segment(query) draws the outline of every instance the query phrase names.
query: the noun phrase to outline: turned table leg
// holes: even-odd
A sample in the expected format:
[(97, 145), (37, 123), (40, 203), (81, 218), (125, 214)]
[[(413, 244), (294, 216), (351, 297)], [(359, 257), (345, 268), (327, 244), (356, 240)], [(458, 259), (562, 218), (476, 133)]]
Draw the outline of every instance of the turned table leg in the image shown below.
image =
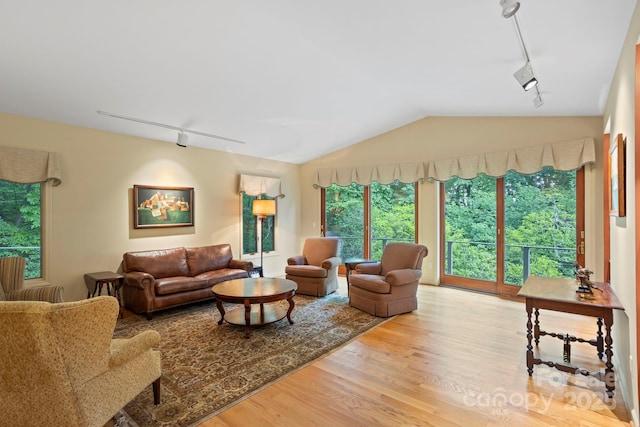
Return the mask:
[(598, 327), (596, 343), (597, 353), (600, 360), (604, 359), (603, 358), (604, 347), (603, 332), (602, 333), (603, 319), (598, 317), (597, 321), (597, 325)]
[(220, 313), (221, 317), (222, 318), (218, 321), (218, 325), (222, 325), (222, 324), (224, 320), (225, 311), (221, 300), (219, 299), (216, 300), (216, 305)]
[(294, 324), (294, 323), (291, 318), (291, 314), (294, 308), (295, 304), (293, 298), (293, 296), (289, 297), (291, 298), (287, 298), (288, 304), (289, 302), (289, 307), (287, 313), (287, 318), (290, 324)]
[(604, 382), (607, 392), (608, 397), (613, 397), (615, 388), (615, 373), (613, 370), (613, 365), (612, 361), (613, 355), (612, 347), (611, 326), (612, 326), (610, 322), (605, 322), (605, 353), (606, 357)]
[(244, 310), (245, 322), (245, 338), (249, 338), (250, 336), (250, 329), (251, 309), (251, 305), (249, 299), (244, 299), (244, 306), (245, 312)]
[[(532, 341), (533, 337), (532, 328), (533, 324), (531, 319), (532, 315), (532, 308), (528, 304), (526, 309), (527, 313), (527, 342), (528, 340), (527, 347), (526, 357), (527, 363), (527, 370), (530, 377), (533, 373), (533, 350)], [(536, 317), (536, 323), (537, 321), (537, 315)], [(537, 308), (536, 311), (537, 314)]]

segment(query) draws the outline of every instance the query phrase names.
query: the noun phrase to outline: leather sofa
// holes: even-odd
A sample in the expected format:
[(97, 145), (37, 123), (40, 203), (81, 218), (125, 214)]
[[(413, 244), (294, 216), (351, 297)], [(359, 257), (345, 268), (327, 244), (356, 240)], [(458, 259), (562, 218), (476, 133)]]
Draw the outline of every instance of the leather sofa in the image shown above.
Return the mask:
[(229, 243), (209, 246), (189, 248), (182, 247), (169, 249), (130, 252), (124, 253), (121, 267), (124, 278), (124, 284), (122, 292), (123, 301), (126, 308), (138, 314), (146, 313), (148, 319), (152, 318), (153, 312), (190, 303), (214, 298), (211, 288), (215, 284), (229, 280), (249, 277), (249, 273), (253, 268), (252, 262), (234, 259)]

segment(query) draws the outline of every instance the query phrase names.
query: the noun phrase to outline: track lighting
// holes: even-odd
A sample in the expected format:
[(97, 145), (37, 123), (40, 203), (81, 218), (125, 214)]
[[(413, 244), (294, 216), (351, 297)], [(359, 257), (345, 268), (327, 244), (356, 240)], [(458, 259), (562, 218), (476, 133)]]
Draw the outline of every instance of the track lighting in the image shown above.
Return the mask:
[(245, 142), (217, 135), (184, 128), (152, 121), (121, 115), (110, 113), (103, 111), (97, 111), (98, 114), (131, 121), (178, 131), (178, 140), (177, 144), (183, 147), (187, 144), (188, 137), (187, 133), (195, 134), (198, 135), (227, 141), (241, 144), (245, 144)]
[(515, 14), (518, 10), (520, 6), (520, 2), (512, 0), (500, 0), (500, 5), (502, 8), (502, 16), (505, 18), (509, 18), (515, 15)]
[(514, 76), (518, 82), (523, 88), (526, 92), (531, 89), (538, 84), (538, 82), (532, 71), (530, 63), (526, 61), (525, 65), (514, 73)]
[(540, 91), (539, 90), (537, 86), (536, 89), (537, 95), (533, 100), (534, 107), (537, 108), (541, 107), (544, 103), (541, 97)]
[(502, 8), (502, 16), (505, 18), (512, 18), (515, 26), (518, 38), (520, 42), (525, 59), (525, 64), (513, 74), (516, 79), (526, 92), (535, 87), (537, 95), (533, 101), (535, 107), (538, 108), (543, 105), (543, 101), (540, 92), (537, 79), (532, 70), (530, 56), (522, 34), (518, 17), (516, 14), (520, 7), (520, 2), (513, 0), (500, 0), (499, 4)]
[(187, 147), (188, 138), (188, 134), (184, 133), (181, 129), (178, 133), (178, 139), (176, 144), (179, 146), (184, 148)]

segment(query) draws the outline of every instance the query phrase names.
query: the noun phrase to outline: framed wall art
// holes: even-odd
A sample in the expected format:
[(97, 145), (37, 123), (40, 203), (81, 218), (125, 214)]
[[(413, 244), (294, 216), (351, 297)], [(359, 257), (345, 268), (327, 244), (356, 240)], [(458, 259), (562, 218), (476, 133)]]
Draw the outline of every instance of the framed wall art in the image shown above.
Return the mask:
[(187, 187), (170, 187), (152, 186), (134, 185), (133, 189), (134, 225), (135, 229), (146, 228), (173, 227), (194, 226), (194, 189)]
[(626, 197), (625, 193), (626, 187), (625, 179), (626, 165), (626, 139), (619, 133), (612, 143), (609, 150), (609, 165), (610, 195), (609, 208), (611, 216), (626, 217)]

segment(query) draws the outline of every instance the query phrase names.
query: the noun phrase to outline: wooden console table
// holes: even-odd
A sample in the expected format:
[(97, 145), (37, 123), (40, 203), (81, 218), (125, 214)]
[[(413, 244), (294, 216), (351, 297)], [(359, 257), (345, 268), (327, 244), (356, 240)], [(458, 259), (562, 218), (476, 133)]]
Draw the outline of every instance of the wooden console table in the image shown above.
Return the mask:
[[(573, 279), (561, 278), (542, 278), (530, 275), (517, 295), (525, 297), (527, 316), (527, 338), (528, 342), (526, 356), (528, 374), (532, 377), (534, 365), (543, 364), (567, 373), (592, 376), (604, 382), (609, 397), (613, 397), (615, 388), (615, 377), (612, 360), (613, 356), (611, 330), (613, 323), (613, 309), (625, 310), (608, 283), (600, 282), (594, 282), (595, 289), (593, 295), (576, 292), (579, 282)], [(540, 329), (539, 316), (539, 309), (544, 309), (593, 317), (597, 317), (597, 338), (587, 340), (564, 334), (544, 331)], [(593, 372), (571, 365), (571, 342), (587, 343), (596, 347), (598, 356), (601, 360), (606, 356), (604, 372)], [(548, 335), (563, 340), (563, 362), (544, 361), (538, 358), (534, 357), (532, 339), (538, 347), (540, 336)], [(603, 321), (605, 330), (604, 337), (602, 331)], [(535, 317), (532, 323), (532, 312)]]

